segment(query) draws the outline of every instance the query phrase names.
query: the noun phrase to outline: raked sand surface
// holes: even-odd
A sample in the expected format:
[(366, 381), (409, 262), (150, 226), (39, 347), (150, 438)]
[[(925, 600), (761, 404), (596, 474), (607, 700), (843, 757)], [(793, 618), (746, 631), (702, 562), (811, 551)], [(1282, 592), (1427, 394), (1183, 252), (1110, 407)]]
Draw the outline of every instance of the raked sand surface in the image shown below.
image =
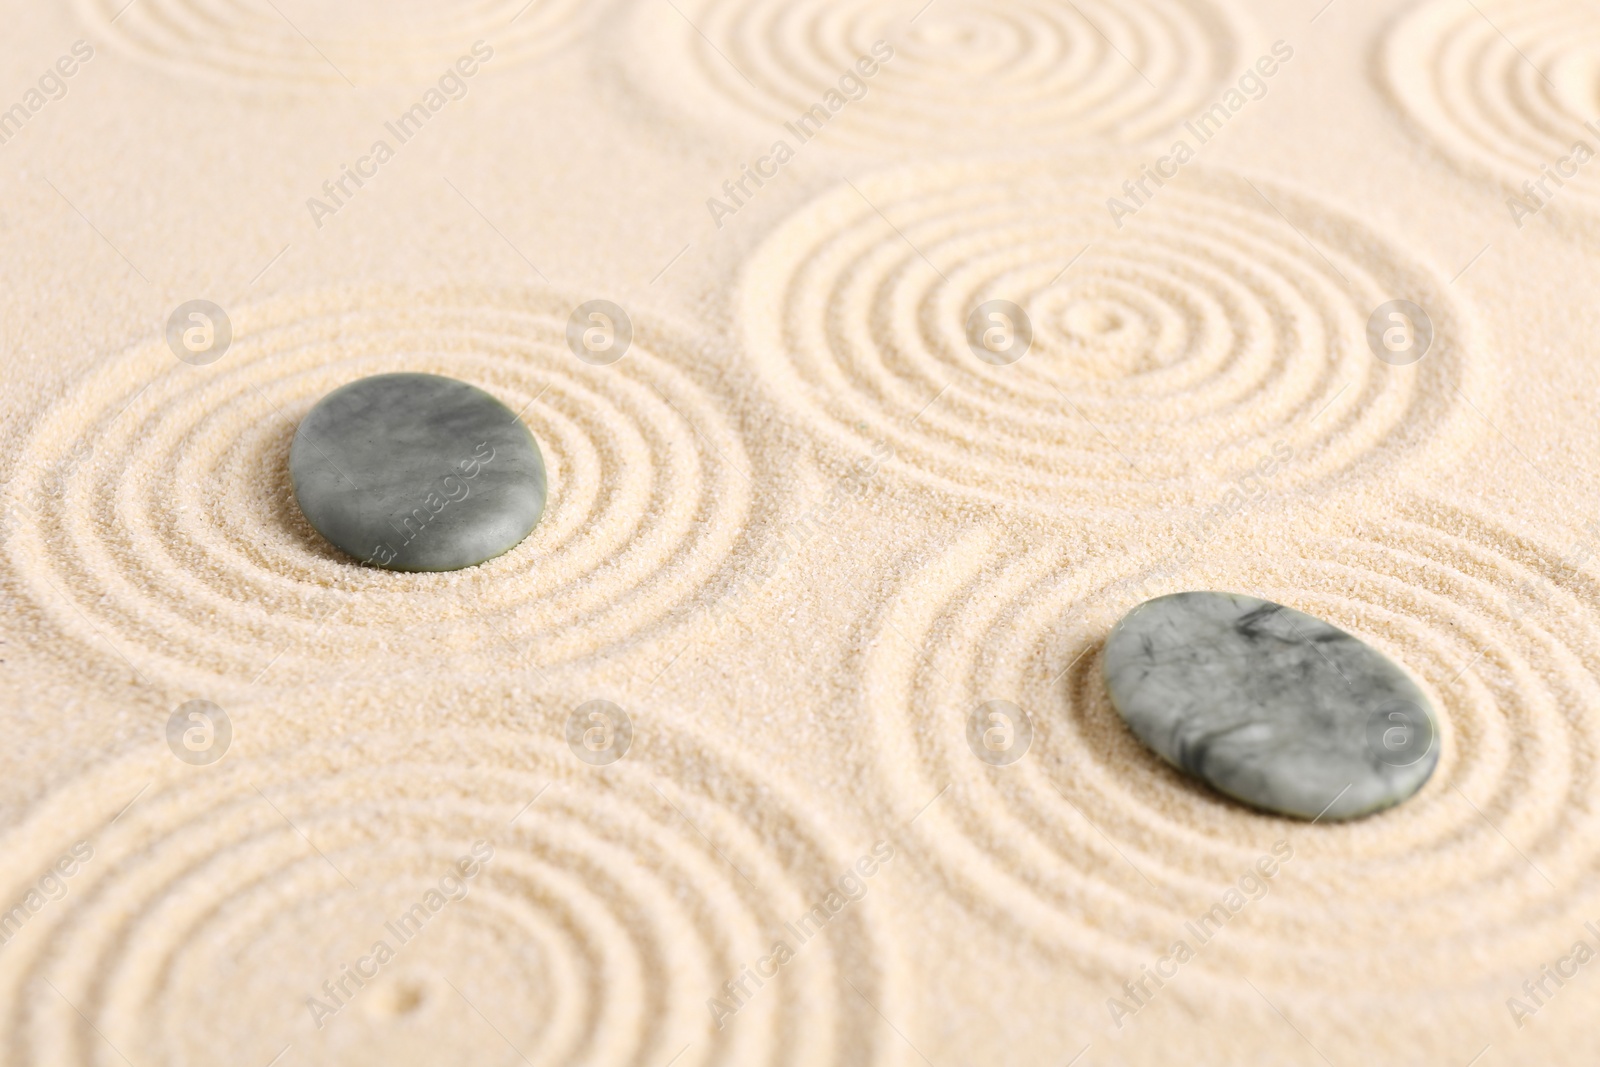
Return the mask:
[[(370, 1064), (639, 1065), (1592, 1064), (1600, 953), (1600, 314), (1600, 14), (1573, 3), (962, 0), (443, 0), (323, 5), (297, 0), (9, 0), (0, 37), (0, 503), (0, 1063), (17, 1067)], [(1406, 664), (1441, 711), (1440, 765), (1415, 799), (1363, 821), (1315, 825), (1255, 813), (1178, 774), (1135, 740), (1108, 705), (1099, 660), (1110, 625), (1148, 596), (1207, 587), (1264, 596), (1332, 621)], [(286, 462), (297, 422), (327, 391), (368, 373), (427, 370), (476, 383), (519, 412), (545, 454), (551, 499), (536, 532), (503, 558), (453, 574), (397, 574), (355, 564), (318, 538), (293, 502)], [(967, 315), (991, 298), (1025, 308), (1034, 340), (1019, 363), (983, 363), (966, 346)], [(209, 366), (179, 362), (163, 335), (172, 309), (199, 298), (226, 309), (234, 340)], [(601, 298), (628, 310), (633, 344), (613, 365), (580, 362), (566, 342), (572, 309)], [(1420, 361), (1395, 366), (1368, 347), (1367, 318), (1395, 298), (1424, 307), (1434, 338)], [(633, 737), (620, 761), (592, 766), (568, 746), (568, 718), (592, 699), (624, 709)], [(232, 732), (221, 760), (195, 766), (168, 748), (167, 718), (191, 699), (220, 706)], [(968, 746), (969, 718), (990, 699), (1027, 710), (1026, 754), (994, 767)], [(819, 103), (830, 119), (814, 137), (791, 125)]]

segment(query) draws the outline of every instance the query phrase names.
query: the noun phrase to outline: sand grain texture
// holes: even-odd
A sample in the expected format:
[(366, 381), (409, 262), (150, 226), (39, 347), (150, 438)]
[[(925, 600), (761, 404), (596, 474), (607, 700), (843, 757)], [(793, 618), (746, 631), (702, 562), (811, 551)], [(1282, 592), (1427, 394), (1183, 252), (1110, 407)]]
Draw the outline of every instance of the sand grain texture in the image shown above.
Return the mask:
[[(1600, 925), (1600, 447), (1595, 174), (1585, 165), (1521, 212), (1508, 202), (1584, 141), (1599, 150), (1600, 15), (1579, 4), (1338, 1), (1318, 11), (1245, 0), (1081, 1), (651, 0), (314, 4), (293, 0), (82, 0), (6, 10), (0, 104), (26, 113), (1, 143), (0, 700), (9, 727), (0, 767), (0, 1061), (8, 1065), (189, 1064), (885, 1065), (1590, 1063), (1600, 963), (1526, 991)], [(1135, 740), (1110, 707), (1099, 672), (1106, 631), (1143, 599), (1197, 587), (1247, 592), (1326, 618), (1408, 667), (1440, 711), (1440, 765), (1413, 800), (1366, 820), (1316, 826), (1248, 811), (1178, 773)], [(493, 393), (536, 435), (550, 475), (546, 514), (525, 543), (480, 567), (440, 576), (364, 569), (318, 538), (295, 506), (286, 463), (298, 420), (332, 388), (392, 370), (448, 374)], [(1106, 208), (1280, 40), (1294, 51), (1177, 175), (1119, 220)], [(723, 214), (707, 209), (882, 39), (895, 53), (819, 133)], [(308, 208), (482, 39), (495, 53), (329, 213)], [(235, 341), (208, 367), (176, 360), (162, 333), (174, 307), (203, 297), (227, 309)], [(603, 298), (628, 309), (633, 347), (609, 367), (576, 359), (565, 332), (574, 307)], [(992, 298), (1021, 305), (1035, 337), (1021, 362), (997, 367), (968, 350), (967, 315)], [(1393, 366), (1368, 348), (1368, 316), (1394, 298), (1426, 307), (1435, 341), (1421, 361)], [(573, 710), (601, 699), (627, 712), (633, 746), (614, 764), (584, 762), (567, 740)], [(982, 762), (967, 743), (972, 712), (995, 699), (1023, 708), (1032, 741), (1011, 766)], [(210, 765), (175, 759), (167, 719), (193, 699), (228, 713), (231, 746)], [(57, 83), (49, 73), (80, 39), (94, 54)], [(1158, 987), (1151, 979), (1181, 937), (1195, 950)], [(493, 853), (468, 880), (451, 873), (477, 841)], [(1202, 942), (1192, 929), (1234, 893), (1239, 902)], [(405, 938), (386, 926), (421, 904), (427, 921)], [(381, 940), (392, 957), (350, 979)]]

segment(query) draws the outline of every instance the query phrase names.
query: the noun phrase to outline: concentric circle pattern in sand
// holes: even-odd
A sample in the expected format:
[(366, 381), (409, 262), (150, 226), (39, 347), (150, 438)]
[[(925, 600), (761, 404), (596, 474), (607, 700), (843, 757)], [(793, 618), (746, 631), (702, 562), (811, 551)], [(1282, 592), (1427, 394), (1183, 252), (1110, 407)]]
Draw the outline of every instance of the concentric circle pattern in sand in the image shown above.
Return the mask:
[[(287, 1049), (299, 1064), (526, 1063), (544, 1067), (616, 1065), (904, 1064), (900, 1043), (865, 1000), (900, 1015), (898, 966), (871, 889), (801, 943), (784, 928), (822, 898), (854, 859), (774, 783), (700, 743), (657, 735), (643, 754), (601, 771), (575, 760), (552, 729), (540, 736), (460, 728), (445, 734), (387, 730), (266, 751), (237, 751), (213, 768), (188, 768), (162, 752), (118, 761), (55, 792), (7, 831), (4, 900), (18, 900), (78, 841), (93, 851), (52, 899), (27, 917), (0, 957), (7, 1010), (0, 1018), (0, 1058), (15, 1067), (103, 1064), (111, 1060), (185, 1067), (216, 1064), (216, 1048), (242, 1049), (264, 1065)], [(786, 938), (794, 954), (718, 1029), (706, 1004)], [(477, 841), (481, 870), (440, 885)], [(323, 990), (349, 973), (343, 993)], [(393, 958), (373, 955), (382, 941)]]
[(287, 86), (412, 85), (420, 89), (443, 74), (479, 40), (494, 50), (484, 69), (493, 70), (553, 53), (571, 41), (583, 27), (589, 5), (579, 0), (467, 0), (405, 0), (401, 3), (355, 2), (314, 4), (284, 0), (273, 3), (242, 0), (75, 0), (82, 21), (100, 37), (169, 71), (174, 69), (232, 80)]
[[(1113, 223), (1106, 204), (1140, 168), (1136, 158), (1094, 156), (1068, 165), (964, 165), (898, 169), (839, 186), (786, 220), (754, 255), (741, 282), (747, 348), (777, 397), (848, 449), (866, 433), (893, 446), (898, 467), (944, 490), (1022, 505), (1120, 508), (1195, 502), (1214, 495), (1217, 484), (1269, 461), (1279, 486), (1299, 485), (1445, 444), (1454, 432), (1477, 432), (1462, 397), (1488, 402), (1483, 383), (1490, 366), (1462, 309), (1446, 295), (1446, 282), (1395, 244), (1341, 210), (1259, 181), (1192, 163), (1135, 215)], [(1366, 340), (1367, 321), (1380, 304), (1399, 297), (1420, 304), (1431, 316), (1435, 340), (1422, 361), (1401, 368), (1376, 359)], [(1019, 362), (998, 367), (977, 358), (967, 343), (967, 320), (976, 307), (995, 298), (1017, 303), (1032, 320), (1033, 346)]]
[[(1175, 987), (1214, 1009), (1219, 988), (1254, 998), (1239, 976), (1342, 1001), (1418, 997), (1483, 988), (1485, 958), (1533, 970), (1553, 945), (1570, 945), (1600, 903), (1600, 815), (1590, 802), (1600, 765), (1600, 727), (1589, 712), (1600, 699), (1600, 589), (1578, 548), (1542, 546), (1492, 521), (1440, 504), (1412, 501), (1387, 518), (1296, 528), (1262, 519), (1261, 529), (1184, 567), (1118, 552), (1086, 561), (1048, 544), (1013, 545), (984, 530), (950, 542), (885, 604), (865, 655), (862, 704), (878, 727), (885, 791), (904, 798), (946, 793), (915, 821), (908, 853), (924, 852), (975, 911), (1076, 959), (1098, 959), (1108, 971), (1108, 996), (1180, 937), (1199, 947), (1187, 923), (1196, 922), (1281, 839), (1294, 851), (1275, 880), (1186, 965), (1210, 973), (1212, 982)], [(1433, 695), (1443, 723), (1441, 762), (1420, 794), (1389, 812), (1347, 824), (1315, 826), (1253, 812), (1174, 770), (1143, 746), (1118, 718), (1106, 694), (1100, 663), (1104, 637), (1121, 614), (1149, 597), (1196, 587), (1253, 592), (1327, 619), (1392, 653)], [(991, 767), (967, 747), (967, 716), (993, 699), (1015, 702), (1032, 715), (1033, 745), (1013, 767)]]
[[(627, 356), (609, 368), (581, 363), (566, 346), (566, 320), (577, 301), (520, 291), (321, 292), (233, 310), (235, 341), (223, 361), (202, 369), (178, 363), (160, 339), (138, 346), (77, 387), (43, 417), (11, 469), (3, 575), (41, 614), (38, 641), (61, 656), (153, 682), (190, 680), (219, 700), (227, 683), (287, 685), (443, 671), (466, 676), (528, 672), (591, 656), (677, 619), (722, 564), (750, 518), (752, 468), (729, 413), (684, 371), (693, 351), (642, 321)], [(333, 388), (370, 374), (403, 370), (442, 374), (479, 385), (522, 416), (543, 452), (551, 486), (545, 513), (532, 535), (514, 550), (475, 568), (441, 575), (405, 575), (362, 565), (329, 546), (307, 524), (293, 499), (286, 456), (302, 415)]]
[[(1167, 132), (1237, 75), (1244, 34), (1228, 7), (1205, 0), (1084, 1), (1076, 5), (1039, 0), (942, 0), (919, 11), (920, 1), (894, 4), (827, 0), (698, 0), (681, 4), (681, 15), (642, 5), (635, 20), (629, 70), (659, 96), (700, 120), (738, 112), (766, 123), (772, 136), (795, 140), (782, 126), (797, 121), (852, 73), (866, 89), (844, 86), (851, 98), (825, 126), (824, 141), (859, 146), (903, 145), (954, 151), (1031, 150), (1069, 140), (1127, 143)], [(873, 58), (878, 41), (893, 49), (893, 56), (868, 78), (859, 79), (858, 59)]]
[[(1600, 14), (1587, 5), (1548, 0), (1462, 4), (1449, 0), (1429, 0), (1397, 21), (1383, 40), (1381, 70), (1388, 95), (1448, 156), (1506, 185), (1531, 209), (1548, 200), (1580, 203), (1592, 210), (1600, 205), (1596, 184), (1578, 169), (1583, 159), (1568, 161), (1576, 141), (1587, 143), (1591, 153), (1600, 150), (1600, 138), (1584, 125), (1600, 116)], [(1524, 190), (1526, 182), (1541, 183), (1544, 192)]]

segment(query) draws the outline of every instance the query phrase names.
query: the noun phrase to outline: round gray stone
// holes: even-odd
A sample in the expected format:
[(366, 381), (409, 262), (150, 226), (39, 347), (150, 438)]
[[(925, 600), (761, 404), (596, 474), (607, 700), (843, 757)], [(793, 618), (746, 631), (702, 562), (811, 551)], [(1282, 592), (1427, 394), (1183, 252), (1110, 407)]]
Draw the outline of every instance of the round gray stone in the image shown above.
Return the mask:
[(416, 373), (392, 373), (365, 378), (339, 388), (322, 399), (303, 419), (290, 449), (290, 471), (297, 501), (310, 524), (340, 550), (371, 564), (401, 571), (447, 571), (475, 565), (512, 549), (530, 533), (542, 515), (547, 489), (545, 468), (536, 441), (514, 413), (482, 389), (446, 377)]
[(1165, 759), (1231, 797), (1267, 811), (1310, 819), (1347, 820), (1387, 808), (1413, 795), (1430, 777), (1439, 757), (1438, 722), (1429, 699), (1402, 668), (1360, 639), (1312, 616), (1254, 597), (1218, 592), (1185, 592), (1153, 599), (1134, 608), (1115, 627), (1106, 641), (1103, 669), (1113, 705), (1136, 735)]

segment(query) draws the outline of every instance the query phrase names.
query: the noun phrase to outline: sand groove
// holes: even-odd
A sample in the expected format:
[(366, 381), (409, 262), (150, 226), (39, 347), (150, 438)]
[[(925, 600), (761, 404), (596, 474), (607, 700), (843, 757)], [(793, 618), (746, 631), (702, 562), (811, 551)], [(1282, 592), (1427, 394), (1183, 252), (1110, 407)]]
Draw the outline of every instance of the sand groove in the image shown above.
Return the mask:
[[(741, 304), (748, 350), (776, 396), (837, 442), (850, 442), (866, 431), (895, 447), (898, 468), (949, 492), (1026, 505), (1118, 508), (1214, 498), (1217, 479), (1235, 477), (1285, 446), (1294, 456), (1274, 478), (1279, 486), (1301, 485), (1479, 430), (1464, 414), (1463, 394), (1482, 396), (1488, 367), (1464, 311), (1445, 295), (1445, 281), (1365, 225), (1332, 206), (1195, 162), (1117, 230), (1105, 206), (1139, 161), (1097, 156), (1071, 165), (1005, 166), (962, 164), (887, 171), (829, 191), (784, 223), (753, 256), (743, 276)], [(1398, 368), (1375, 358), (1366, 341), (1366, 323), (1377, 306), (1399, 296), (1428, 308), (1437, 338), (1421, 362)], [(966, 344), (966, 322), (974, 307), (995, 298), (1019, 304), (1033, 320), (1033, 349), (1009, 367), (981, 362)]]
[(1030, 0), (983, 3), (976, 0), (943, 0), (918, 14), (920, 3), (757, 0), (698, 0), (682, 5), (685, 18), (641, 4), (628, 69), (661, 96), (703, 122), (709, 115), (742, 114), (768, 123), (774, 136), (814, 105), (881, 40), (893, 46), (895, 57), (867, 81), (869, 92), (826, 128), (829, 142), (958, 150), (1035, 149), (1041, 138), (1132, 142), (1166, 132), (1236, 73), (1243, 33), (1230, 8), (1204, 0), (1138, 0), (1132, 4), (1086, 0), (1076, 5)]
[[(556, 1065), (680, 1065), (902, 1064), (904, 1048), (863, 999), (896, 1012), (902, 977), (871, 892), (833, 917), (718, 1031), (705, 1002), (771, 948), (849, 866), (860, 842), (837, 842), (767, 774), (754, 775), (728, 754), (682, 735), (655, 732), (638, 755), (603, 770), (580, 764), (553, 729), (542, 735), (483, 729), (368, 733), (232, 754), (213, 769), (184, 768), (163, 751), (116, 762), (47, 797), (6, 834), (5, 901), (15, 900), (74, 841), (87, 840), (94, 854), (0, 955), (6, 1010), (0, 1017), (0, 1057), (13, 1066), (106, 1063), (111, 1051), (75, 1010), (134, 1063), (214, 1064), (216, 1048), (244, 1050), (264, 1064), (288, 1044), (299, 1063), (504, 1062)], [(481, 870), (404, 940), (386, 926), (423, 897), (480, 838), (494, 849)], [(317, 1027), (306, 999), (363, 956), (383, 939), (395, 956)], [(145, 782), (150, 784), (113, 827), (104, 824)]]
[[(180, 365), (159, 340), (137, 347), (82, 384), (40, 420), (11, 474), (4, 575), (44, 616), (42, 642), (126, 676), (129, 662), (145, 679), (297, 685), (333, 677), (382, 677), (394, 671), (520, 672), (595, 655), (676, 619), (726, 558), (750, 518), (750, 461), (725, 409), (683, 371), (690, 349), (640, 322), (629, 354), (610, 368), (581, 364), (565, 346), (565, 321), (575, 301), (517, 291), (371, 291), (310, 294), (236, 312), (234, 346), (222, 362), (204, 369)], [(447, 374), (480, 385), (520, 413), (544, 451), (551, 497), (536, 531), (514, 551), (476, 568), (444, 575), (404, 575), (356, 565), (312, 532), (292, 498), (287, 452), (300, 417), (327, 391), (358, 377), (396, 369)]]
[(1581, 139), (1593, 153), (1600, 145), (1600, 138), (1584, 125), (1600, 117), (1600, 16), (1588, 5), (1549, 0), (1482, 3), (1481, 8), (1448, 0), (1429, 0), (1398, 19), (1383, 39), (1379, 60), (1380, 83), (1398, 109), (1408, 117), (1452, 159), (1507, 186), (1533, 209), (1550, 196), (1593, 210), (1600, 206), (1600, 195), (1591, 179), (1566, 188), (1562, 183), (1579, 173), (1574, 159), (1552, 180), (1544, 180), (1544, 194), (1524, 192), (1524, 182), (1543, 180)]
[(141, 0), (134, 6), (118, 0), (74, 0), (81, 19), (100, 36), (167, 71), (176, 69), (231, 80), (285, 85), (332, 86), (423, 83), (435, 80), (478, 39), (486, 42), (495, 50), (487, 70), (547, 56), (571, 41), (583, 25), (590, 5), (578, 0), (540, 0), (528, 6), (524, 0), (408, 0), (400, 4), (371, 2), (312, 5), (283, 2), (278, 7), (253, 0)]
[[(1204, 1005), (1245, 976), (1318, 997), (1406, 997), (1483, 989), (1485, 958), (1534, 969), (1552, 946), (1570, 943), (1600, 902), (1596, 867), (1600, 814), (1594, 807), (1600, 728), (1589, 713), (1600, 698), (1600, 583), (1551, 548), (1451, 506), (1412, 500), (1388, 517), (1321, 533), (1274, 526), (1255, 545), (1170, 576), (1119, 553), (1086, 562), (1050, 545), (1007, 545), (985, 531), (958, 540), (887, 603), (864, 661), (863, 701), (880, 727), (879, 773), (890, 796), (930, 795), (948, 783), (950, 792), (915, 823), (918, 843), (969, 906), (1077, 959), (1099, 958), (1108, 969), (1108, 995), (1179, 936), (1277, 840), (1286, 837), (1296, 852), (1269, 892), (1187, 965), (1212, 973), (1212, 985), (1183, 984)], [(1187, 588), (1252, 590), (1334, 621), (1390, 650), (1434, 693), (1445, 721), (1441, 764), (1421, 794), (1392, 812), (1345, 825), (1313, 827), (1252, 812), (1181, 776), (1144, 748), (1110, 709), (1098, 663), (1105, 632), (1128, 608), (1148, 597)], [(1024, 760), (994, 769), (974, 758), (964, 734), (969, 712), (995, 698), (1029, 709), (1036, 736)]]

